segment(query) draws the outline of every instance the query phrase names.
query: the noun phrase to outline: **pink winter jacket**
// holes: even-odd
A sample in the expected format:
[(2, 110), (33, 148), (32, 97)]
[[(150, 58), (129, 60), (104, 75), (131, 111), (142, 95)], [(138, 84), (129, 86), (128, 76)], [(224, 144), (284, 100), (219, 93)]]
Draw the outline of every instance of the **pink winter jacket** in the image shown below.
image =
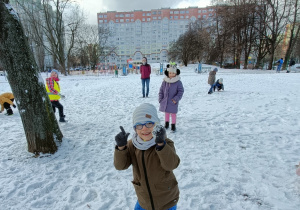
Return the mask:
[(141, 65), (140, 67), (141, 79), (146, 79), (150, 78), (151, 70), (151, 66), (148, 64), (144, 65)]

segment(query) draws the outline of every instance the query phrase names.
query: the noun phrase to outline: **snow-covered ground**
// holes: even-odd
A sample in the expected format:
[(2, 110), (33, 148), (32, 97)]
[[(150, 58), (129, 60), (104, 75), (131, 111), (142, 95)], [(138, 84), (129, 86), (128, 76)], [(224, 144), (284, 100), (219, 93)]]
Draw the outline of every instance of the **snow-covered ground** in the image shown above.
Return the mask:
[[(208, 74), (198, 74), (194, 73), (195, 65), (181, 68), (181, 76), (185, 91), (184, 95), (179, 105), (177, 132), (167, 134), (175, 143), (176, 150), (182, 162), (174, 172), (178, 178), (180, 193), (179, 210), (232, 210), (249, 209), (296, 210), (300, 205), (300, 177), (295, 174), (295, 166), (300, 160), (300, 96), (299, 91), (300, 73), (283, 73), (277, 74), (273, 71), (241, 70), (219, 70), (216, 77), (224, 79), (225, 91), (207, 95), (209, 87), (207, 83)], [(0, 115), (0, 210), (29, 210), (36, 209), (67, 210), (80, 209), (115, 210), (132, 210), (136, 202), (136, 196), (131, 182), (132, 178), (131, 168), (125, 171), (116, 171), (113, 165), (114, 137), (119, 131), (119, 125), (124, 126), (125, 130), (133, 134), (132, 121), (132, 112), (140, 103), (149, 102), (158, 107), (158, 92), (164, 75), (152, 75), (150, 85), (150, 98), (142, 98), (140, 75), (120, 76), (114, 79), (112, 75), (89, 76), (85, 75), (61, 77), (61, 89), (66, 98), (61, 102), (64, 106), (68, 122), (60, 125), (64, 138), (56, 154), (34, 158), (32, 154), (27, 152), (27, 143), (19, 114), (16, 108), (13, 116)], [(10, 87), (3, 76), (0, 76), (0, 93), (11, 91)], [(159, 111), (162, 123), (165, 115)]]

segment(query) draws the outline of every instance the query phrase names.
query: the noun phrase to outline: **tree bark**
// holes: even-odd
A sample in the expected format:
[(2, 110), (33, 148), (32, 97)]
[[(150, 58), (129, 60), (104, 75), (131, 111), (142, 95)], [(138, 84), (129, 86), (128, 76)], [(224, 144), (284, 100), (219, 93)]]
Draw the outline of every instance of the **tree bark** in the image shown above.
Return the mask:
[(32, 53), (18, 16), (14, 9), (9, 5), (7, 0), (0, 0), (0, 59), (7, 73), (7, 78), (15, 98), (19, 111), (25, 132), (28, 145), (28, 151), (36, 154), (43, 153), (55, 153), (57, 150), (55, 140), (61, 141), (63, 136), (60, 130), (56, 119), (48, 96), (45, 89), (45, 85), (41, 76), (39, 70)]

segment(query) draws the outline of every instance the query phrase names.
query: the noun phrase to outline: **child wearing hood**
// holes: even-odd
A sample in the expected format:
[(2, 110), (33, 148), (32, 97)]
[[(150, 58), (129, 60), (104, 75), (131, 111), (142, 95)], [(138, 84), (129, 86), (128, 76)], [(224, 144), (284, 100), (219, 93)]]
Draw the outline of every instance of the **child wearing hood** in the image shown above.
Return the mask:
[(50, 77), (46, 79), (46, 90), (48, 94), (49, 98), (51, 102), (54, 113), (55, 113), (56, 107), (57, 109), (58, 107), (60, 119), (59, 117), (59, 122), (66, 122), (65, 120), (65, 116), (63, 110), (63, 106), (59, 101), (60, 98), (65, 98), (65, 96), (60, 94), (60, 89), (59, 82), (58, 71), (54, 69), (51, 72)]
[(13, 112), (10, 106), (11, 104), (15, 109), (16, 107), (17, 106), (13, 103), (14, 99), (14, 95), (12, 93), (6, 92), (8, 93), (4, 93), (0, 95), (0, 99), (1, 109), (0, 113), (4, 111), (5, 108), (6, 110), (6, 115), (13, 115)]
[(116, 145), (114, 153), (114, 165), (117, 170), (125, 170), (132, 166), (133, 174), (133, 179), (132, 183), (135, 189), (137, 197), (137, 202), (134, 209), (139, 210), (161, 209), (166, 210), (176, 210), (177, 204), (179, 197), (179, 192), (178, 183), (174, 174), (173, 170), (177, 168), (180, 162), (180, 159), (176, 153), (173, 141), (166, 137), (166, 131), (163, 126), (159, 125), (160, 120), (159, 120), (155, 106), (148, 103), (144, 103), (137, 107), (133, 113), (133, 128), (135, 132), (131, 140), (127, 141), (127, 139), (130, 134), (125, 132), (124, 128), (120, 126), (121, 132), (115, 136)]
[(176, 131), (176, 115), (178, 111), (178, 108), (179, 102), (183, 96), (184, 90), (179, 74), (180, 74), (180, 70), (176, 68), (172, 67), (169, 67), (165, 72), (166, 77), (164, 78), (159, 91), (159, 100), (160, 106), (159, 111), (165, 112), (165, 128), (168, 129), (169, 127), (170, 116), (171, 114), (172, 121), (171, 125), (171, 129), (173, 132)]

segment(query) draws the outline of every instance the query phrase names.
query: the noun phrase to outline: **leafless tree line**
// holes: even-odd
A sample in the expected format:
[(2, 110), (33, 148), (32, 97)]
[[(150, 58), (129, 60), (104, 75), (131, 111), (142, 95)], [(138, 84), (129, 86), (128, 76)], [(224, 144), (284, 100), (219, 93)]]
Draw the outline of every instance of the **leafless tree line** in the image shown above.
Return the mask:
[(222, 68), (229, 62), (232, 68), (241, 68), (241, 60), (244, 63), (243, 68), (247, 70), (249, 61), (253, 62), (252, 56), (256, 58), (255, 66), (250, 68), (263, 68), (264, 63), (268, 63), (268, 69), (272, 69), (275, 59), (284, 58), (284, 63), (283, 68), (285, 68), (291, 57), (299, 59), (300, 57), (299, 50), (296, 46), (300, 44), (299, 33), (299, 0), (229, 0), (222, 4), (214, 4), (215, 14), (212, 25), (208, 25), (207, 21), (199, 20), (195, 23), (191, 23), (188, 31), (171, 45), (168, 57), (172, 60), (180, 60), (186, 65), (190, 62), (195, 62), (218, 63)]

